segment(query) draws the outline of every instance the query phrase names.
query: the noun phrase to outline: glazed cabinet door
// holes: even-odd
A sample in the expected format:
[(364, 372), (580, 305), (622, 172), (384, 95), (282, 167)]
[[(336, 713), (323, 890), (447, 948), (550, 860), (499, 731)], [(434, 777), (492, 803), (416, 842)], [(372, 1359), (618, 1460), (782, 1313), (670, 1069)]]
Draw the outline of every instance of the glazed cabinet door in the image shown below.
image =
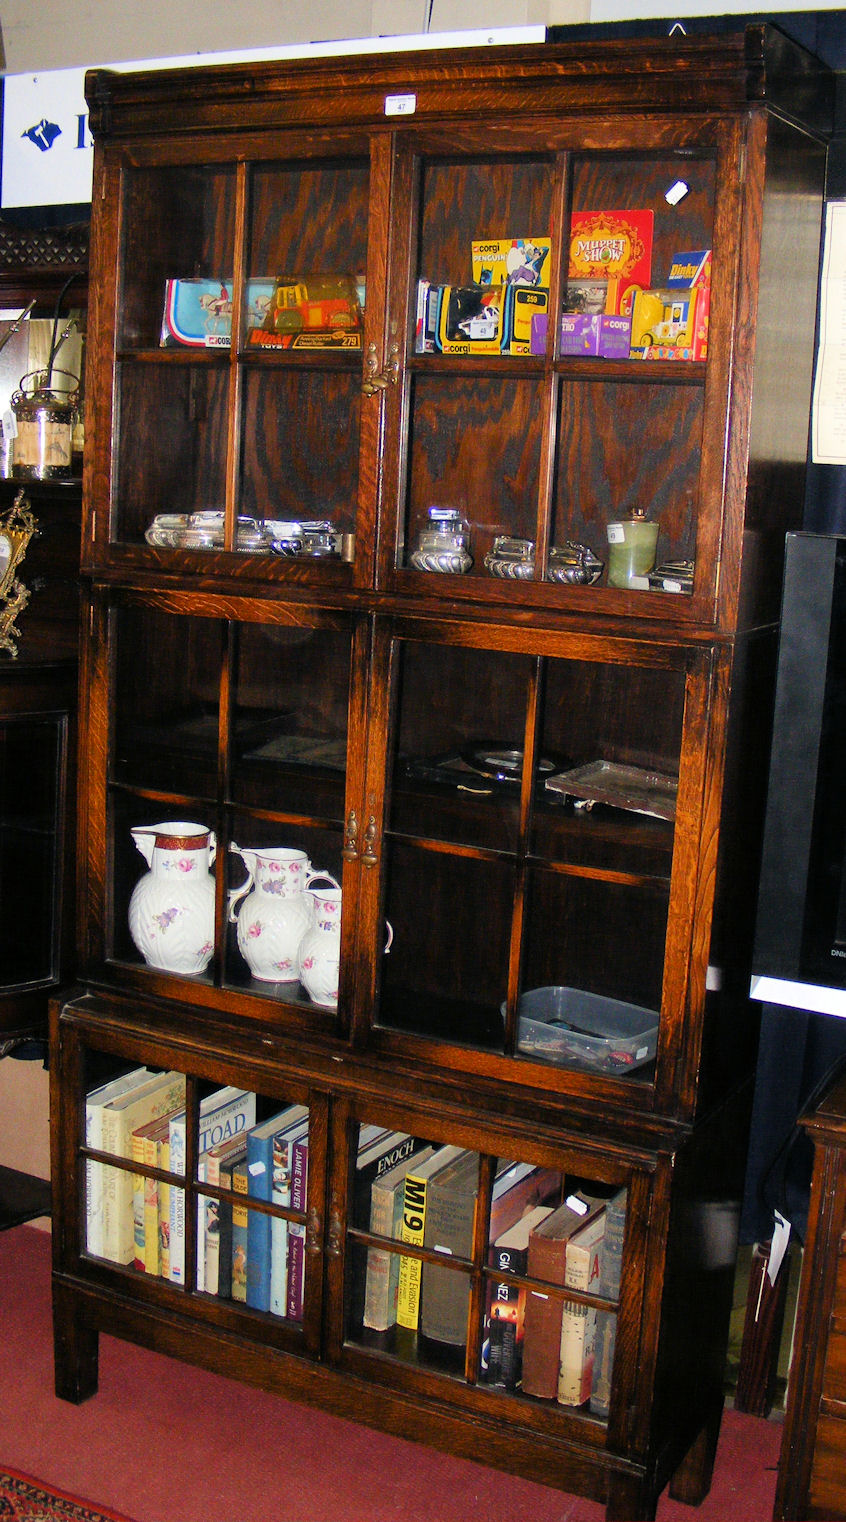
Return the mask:
[[(364, 699), (368, 631), (366, 623), (348, 615), (274, 605), (228, 607), (223, 599), (118, 595), (98, 601), (95, 618), (105, 657), (93, 676), (90, 723), (102, 720), (109, 744), (88, 761), (89, 895), (94, 925), (88, 950), (90, 967), (108, 968), (123, 984), (163, 992), (188, 1002), (250, 1008), (259, 1019), (275, 1021), (283, 1005), (323, 1030), (336, 1029), (339, 974), (343, 1009), (350, 1003), (352, 961), (340, 952), (355, 932), (356, 880), (345, 881), (344, 830), (350, 804), (361, 787), (365, 732)], [(300, 982), (306, 931), (316, 943)]]
[[(385, 758), (376, 750), (375, 718), (371, 716), (368, 797), (378, 797), (375, 860), (361, 863), (363, 907), (381, 957), (381, 985), (372, 1010), (360, 1005), (361, 1038), (396, 1056), (435, 1058), (448, 1066), (551, 1088), (578, 1089), (602, 1083), (626, 1104), (682, 1103), (679, 1062), (689, 974), (696, 988), (707, 954), (708, 884), (699, 882), (698, 856), (706, 802), (705, 748), (713, 675), (710, 653), (673, 646), (565, 635), (516, 637), (507, 630), (443, 624), (437, 632), (412, 620), (397, 620), (381, 632), (377, 653), (390, 699), (384, 716)], [(389, 781), (382, 796), (377, 791), (382, 766)]]
[(205, 1323), (253, 1335), (267, 1345), (314, 1353), (320, 1348), (323, 1289), (319, 1265), (323, 1244), (328, 1118), (327, 1096), (293, 1080), (271, 1079), (233, 1064), (224, 1070), (208, 1051), (179, 1056), (151, 1038), (111, 1040), (100, 1022), (78, 1024), (72, 1008), (63, 1012), (58, 1057), (67, 1088), (60, 1122), (65, 1153), (62, 1205), (57, 1207), (66, 1245), (88, 1275), (127, 1275), (141, 1304), (176, 1307)]
[(655, 617), (713, 619), (724, 507), (723, 455), (739, 227), (738, 138), (724, 123), (635, 122), (611, 117), (600, 124), (559, 121), (534, 130), (519, 123), (443, 135), (410, 133), (398, 146), (394, 173), (391, 331), (403, 335), (401, 392), (388, 401), (396, 426), (386, 451), (385, 521), (379, 576), (387, 587), (423, 596)]
[[(537, 1437), (536, 1474), (542, 1474), (548, 1441), (575, 1436), (589, 1450), (637, 1443), (630, 1349), (638, 1340), (651, 1268), (653, 1295), (661, 1281), (662, 1266), (647, 1238), (647, 1222), (665, 1186), (631, 1151), (625, 1157), (536, 1138), (531, 1144), (491, 1131), (482, 1144), (467, 1125), (396, 1107), (367, 1114), (358, 1106), (335, 1105), (333, 1112), (333, 1171), (327, 1242), (330, 1341), (327, 1354), (347, 1370), (378, 1382), (398, 1394), (412, 1383), (419, 1394), (473, 1412), (481, 1425), (508, 1420)], [(640, 1348), (640, 1379), (650, 1379), (656, 1349), (646, 1332)], [(374, 1122), (387, 1129), (371, 1140)]]
[[(375, 457), (380, 402), (362, 407), (362, 355), (384, 318), (384, 251), (369, 248), (374, 174), (366, 134), (275, 138), (256, 160), (204, 141), (173, 162), (154, 150), (133, 157), (111, 148), (98, 161), (98, 174), (110, 212), (101, 231), (102, 287), (93, 291), (100, 371), (91, 446), (87, 562), (201, 573), (213, 564), (217, 575), (349, 585), (369, 578), (374, 508), (372, 470), (360, 471), (360, 462)], [(106, 359), (114, 343), (113, 371)]]

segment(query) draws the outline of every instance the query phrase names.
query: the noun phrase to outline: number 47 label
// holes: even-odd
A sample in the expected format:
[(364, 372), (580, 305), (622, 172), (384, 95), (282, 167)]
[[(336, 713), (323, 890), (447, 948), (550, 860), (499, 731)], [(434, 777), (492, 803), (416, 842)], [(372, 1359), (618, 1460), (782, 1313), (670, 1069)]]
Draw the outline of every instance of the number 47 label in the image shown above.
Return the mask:
[(401, 116), (414, 114), (416, 110), (416, 94), (407, 94), (389, 95), (385, 97), (384, 112), (385, 116)]

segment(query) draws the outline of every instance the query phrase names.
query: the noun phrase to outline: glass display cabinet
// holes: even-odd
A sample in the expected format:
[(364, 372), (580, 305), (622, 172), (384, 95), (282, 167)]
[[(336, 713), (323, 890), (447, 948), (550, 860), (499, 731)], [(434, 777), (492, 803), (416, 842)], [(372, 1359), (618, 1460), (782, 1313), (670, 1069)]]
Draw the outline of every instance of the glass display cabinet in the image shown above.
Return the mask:
[(830, 80), (782, 35), (762, 27), (720, 38), (561, 44), (122, 75), (94, 72), (86, 82), (96, 144), (83, 557), (80, 992), (53, 1013), (56, 1389), (76, 1401), (96, 1390), (98, 1333), (113, 1330), (343, 1412), (354, 1385), (357, 1416), (603, 1501), (609, 1518), (652, 1517), (663, 1486), (692, 1501), (707, 1490), (718, 1428), (734, 1260), (724, 1229), (739, 1201), (757, 1025), (746, 997), (785, 531), (801, 518)]

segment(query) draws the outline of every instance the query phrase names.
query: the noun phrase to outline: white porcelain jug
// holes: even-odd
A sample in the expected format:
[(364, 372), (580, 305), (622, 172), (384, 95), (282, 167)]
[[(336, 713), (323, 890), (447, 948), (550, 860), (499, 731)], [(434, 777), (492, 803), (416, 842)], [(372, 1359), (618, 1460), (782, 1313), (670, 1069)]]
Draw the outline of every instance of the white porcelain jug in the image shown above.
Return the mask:
[(334, 878), (314, 870), (305, 852), (291, 848), (275, 847), (248, 849), (239, 847), (233, 842), (229, 849), (242, 857), (248, 873), (246, 882), (230, 895), (229, 920), (237, 923), (237, 944), (255, 979), (268, 982), (296, 982), (298, 978), (298, 953), (301, 939), (313, 922), (314, 904), (307, 890), (313, 881), (323, 877), (337, 888)]
[(131, 828), (132, 839), (151, 869), (135, 885), (129, 904), (129, 929), (135, 945), (150, 967), (183, 974), (196, 974), (205, 971), (214, 950), (215, 882), (210, 870), (216, 851), (215, 836), (205, 825), (184, 821), (169, 821), (154, 825)]
[[(314, 900), (314, 917), (312, 927), (304, 934), (299, 951), (299, 972), (300, 980), (314, 1003), (325, 1008), (336, 1009), (338, 1000), (340, 961), (342, 893), (336, 884), (332, 889), (311, 889), (309, 896)], [(386, 921), (388, 935), (384, 951), (389, 951), (393, 938), (392, 926)]]

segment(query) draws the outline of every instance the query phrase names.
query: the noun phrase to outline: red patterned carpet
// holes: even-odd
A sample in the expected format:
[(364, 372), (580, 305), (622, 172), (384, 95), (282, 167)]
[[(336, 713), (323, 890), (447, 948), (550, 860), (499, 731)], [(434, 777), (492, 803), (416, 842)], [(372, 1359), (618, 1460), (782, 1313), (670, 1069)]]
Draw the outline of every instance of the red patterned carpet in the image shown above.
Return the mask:
[(126, 1518), (115, 1512), (94, 1508), (87, 1502), (47, 1487), (29, 1477), (10, 1470), (0, 1470), (0, 1517), (6, 1522), (129, 1522)]

